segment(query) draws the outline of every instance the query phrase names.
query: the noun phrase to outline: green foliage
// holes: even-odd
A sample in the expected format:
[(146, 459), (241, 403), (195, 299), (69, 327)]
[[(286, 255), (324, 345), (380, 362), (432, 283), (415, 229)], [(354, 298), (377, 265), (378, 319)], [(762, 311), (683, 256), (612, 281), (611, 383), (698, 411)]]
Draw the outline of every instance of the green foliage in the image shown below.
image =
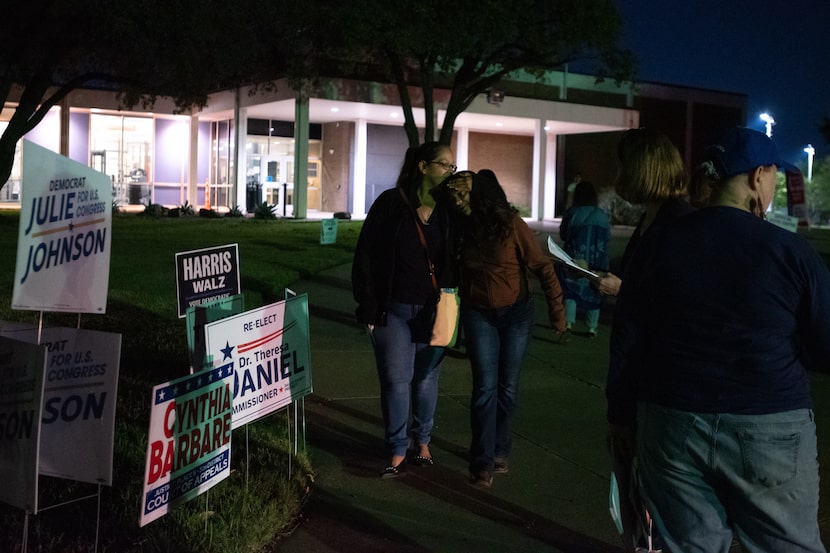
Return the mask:
[(276, 209), (276, 205), (271, 204), (267, 204), (267, 202), (264, 202), (257, 204), (257, 205), (254, 211), (254, 219), (271, 220), (276, 219), (277, 217), (274, 211)]
[(169, 211), (169, 209), (159, 204), (150, 203), (145, 206), (145, 209), (138, 215), (149, 217), (158, 218), (167, 215)]
[[(247, 426), (250, 433), (247, 448), (243, 429), (233, 432), (232, 475), (207, 492), (207, 508), (204, 495), (176, 509), (166, 516), (140, 529), (138, 523), (152, 386), (188, 373), (185, 327), (177, 315), (174, 259), (177, 252), (235, 243), (239, 246), (241, 282), (248, 310), (284, 299), (284, 289), (303, 277), (351, 260), (361, 223), (339, 222), (337, 245), (319, 245), (320, 222), (278, 220), (266, 226), (245, 218), (152, 218), (126, 214), (113, 219), (113, 235), (107, 314), (83, 316), (80, 327), (122, 334), (122, 357), (119, 375), (112, 487), (104, 487), (101, 510), (102, 518), (99, 551), (111, 553), (214, 553), (263, 551), (295, 517), (308, 489), (312, 470), (306, 456), (292, 457), (293, 474), (288, 475), (289, 445), (286, 420), (279, 413)], [(43, 512), (29, 519), (29, 552), (91, 552), (95, 529), (96, 500), (90, 500)], [(87, 484), (41, 477), (40, 503), (44, 506), (95, 493)], [(19, 510), (0, 504), (0, 551), (14, 551), (22, 533), (23, 517)], [(0, 248), (10, 260), (15, 258), (20, 212), (3, 209), (0, 213)], [(0, 305), (0, 319), (37, 324), (37, 313), (11, 310), (8, 302)], [(12, 297), (14, 263), (0, 264), (0, 297)], [(44, 326), (77, 326), (77, 315), (45, 312)]]
[(225, 217), (243, 217), (244, 215), (240, 208), (238, 204), (233, 206), (225, 215)]
[[(192, 106), (204, 106), (210, 92), (282, 77), (286, 67), (284, 57), (292, 46), (291, 33), (296, 34), (297, 22), (281, 16), (288, 1), (236, 0), (231, 10), (220, 0), (136, 0), (129, 2), (89, 2), (85, 0), (30, 0), (25, 2), (6, 3), (0, 25), (3, 44), (0, 48), (0, 105), (15, 101), (14, 113), (0, 137), (0, 189), (6, 183), (12, 168), (15, 146), (22, 137), (39, 123), (49, 111), (76, 88), (106, 89), (117, 93), (123, 107), (141, 106), (150, 109), (158, 96), (172, 97), (180, 113)], [(229, 34), (249, 37), (280, 36), (284, 45), (281, 49), (262, 40), (215, 41), (204, 38)], [(67, 29), (71, 29), (72, 40), (67, 40)]]
[(220, 218), (222, 217), (221, 213), (211, 209), (200, 208), (199, 212), (199, 216), (207, 218)]
[(185, 203), (180, 206), (176, 208), (171, 209), (166, 213), (170, 217), (189, 217), (194, 215), (195, 213), (193, 206), (186, 200)]
[(826, 225), (830, 224), (830, 156), (814, 159), (812, 180), (805, 183), (805, 189), (806, 197), (811, 223)]
[[(633, 78), (634, 58), (632, 53), (617, 46), (622, 33), (622, 21), (613, 0), (529, 0), (503, 1), (389, 3), (384, 0), (369, 0), (360, 4), (340, 3), (323, 10), (306, 7), (309, 27), (318, 39), (322, 57), (344, 60), (343, 71), (350, 75), (356, 68), (355, 60), (368, 60), (371, 66), (385, 68), (385, 79), (396, 84), (405, 116), (405, 126), (412, 146), (420, 141), (411, 109), (414, 101), (410, 96), (408, 86), (420, 86), (426, 122), (424, 141), (435, 138), (434, 115), (437, 108), (433, 92), (436, 86), (451, 90), (439, 140), (449, 144), (456, 119), (478, 95), (485, 92), (510, 73), (522, 69), (536, 74), (579, 61), (583, 69), (594, 73), (600, 78), (611, 75), (619, 82)], [(452, 31), (445, 32), (440, 25), (447, 21)]]
[[(813, 167), (812, 180), (808, 182), (806, 164), (802, 163), (800, 168), (804, 176), (805, 197), (810, 225), (830, 225), (830, 155), (822, 158), (815, 158)], [(782, 213), (787, 213), (787, 189), (785, 176), (778, 172), (775, 194), (773, 202), (773, 209)]]

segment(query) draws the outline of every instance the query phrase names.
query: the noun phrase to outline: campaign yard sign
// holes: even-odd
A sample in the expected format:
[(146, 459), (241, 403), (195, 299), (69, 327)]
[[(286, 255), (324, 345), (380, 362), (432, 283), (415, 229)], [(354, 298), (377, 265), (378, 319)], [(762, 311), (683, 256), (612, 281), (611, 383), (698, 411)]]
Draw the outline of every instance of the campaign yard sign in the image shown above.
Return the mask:
[(106, 312), (110, 262), (112, 210), (112, 183), (108, 176), (24, 139), (22, 151), (21, 211), (12, 303), (12, 308), (21, 310), (102, 313)]
[(244, 311), (244, 294), (238, 294), (233, 296), (217, 300), (197, 306), (188, 307), (186, 313), (186, 321), (187, 339), (191, 368), (202, 367), (207, 363), (204, 326), (208, 323), (233, 315), (238, 314)]
[(0, 483), (0, 501), (32, 513), (37, 513), (38, 485), (38, 459), (41, 424), (41, 406), (43, 391), (43, 372), (47, 348), (0, 336)]
[(323, 219), (321, 222), (321, 227), (320, 244), (323, 245), (336, 244), (338, 221), (335, 217), (331, 219)]
[[(111, 486), (117, 386), (120, 363), (121, 334), (62, 327), (49, 327), (41, 330), (40, 343), (47, 348), (47, 356), (44, 374), (44, 389), (41, 419), (42, 424), (39, 463), (39, 472), (43, 475)], [(0, 335), (34, 344), (38, 344), (38, 332), (34, 326), (0, 321)]]
[(279, 302), (210, 323), (205, 326), (207, 352), (216, 362), (231, 363), (235, 368), (233, 376), (233, 411), (232, 426), (236, 429), (275, 411), (312, 392), (312, 376), (310, 362), (310, 345), (307, 295), (303, 294)]
[(788, 170), (785, 173), (787, 193), (787, 199), (788, 215), (797, 219), (799, 226), (808, 226), (808, 215), (803, 177), (800, 171), (796, 169)]
[(177, 253), (175, 257), (178, 306), (178, 318), (184, 318), (188, 308), (212, 302), (239, 294), (241, 289), (240, 280), (238, 248), (237, 244), (221, 246)]
[(153, 392), (140, 517), (139, 524), (143, 526), (164, 515), (173, 507), (191, 500), (225, 479), (230, 473), (233, 363), (227, 363), (153, 387)]

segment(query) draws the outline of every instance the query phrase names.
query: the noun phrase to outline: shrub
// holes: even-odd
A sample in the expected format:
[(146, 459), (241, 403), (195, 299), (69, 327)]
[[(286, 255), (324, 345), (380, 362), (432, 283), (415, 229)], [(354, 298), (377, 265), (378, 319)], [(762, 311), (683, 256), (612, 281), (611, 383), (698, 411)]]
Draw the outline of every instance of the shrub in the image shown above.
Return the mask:
[(231, 208), (225, 216), (226, 217), (236, 218), (243, 217), (244, 215), (241, 210), (239, 205), (238, 204)]
[(151, 203), (146, 205), (144, 211), (141, 212), (140, 215), (158, 218), (167, 215), (169, 209), (159, 204)]
[(272, 220), (277, 218), (274, 212), (276, 205), (271, 205), (264, 202), (257, 205), (254, 211), (254, 219)]

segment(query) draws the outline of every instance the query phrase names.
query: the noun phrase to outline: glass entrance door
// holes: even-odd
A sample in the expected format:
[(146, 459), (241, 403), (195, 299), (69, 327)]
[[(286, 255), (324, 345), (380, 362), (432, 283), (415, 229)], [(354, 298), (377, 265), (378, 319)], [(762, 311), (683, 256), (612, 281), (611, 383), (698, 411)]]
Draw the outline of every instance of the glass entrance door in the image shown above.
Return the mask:
[(293, 212), (293, 193), (294, 161), (292, 156), (262, 156), (260, 174), (262, 178), (262, 187), (263, 201), (270, 205), (275, 205), (277, 215), (290, 216)]

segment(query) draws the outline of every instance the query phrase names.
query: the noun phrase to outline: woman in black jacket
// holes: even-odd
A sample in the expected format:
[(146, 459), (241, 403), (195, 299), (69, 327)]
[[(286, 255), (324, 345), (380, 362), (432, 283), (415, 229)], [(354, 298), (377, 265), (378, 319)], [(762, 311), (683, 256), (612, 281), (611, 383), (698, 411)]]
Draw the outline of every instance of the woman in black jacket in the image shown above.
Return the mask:
[(429, 192), (456, 169), (451, 148), (434, 141), (408, 150), (395, 188), (383, 192), (369, 210), (356, 247), (352, 272), (353, 295), (358, 305), (356, 311), (358, 321), (366, 325), (372, 340), (380, 383), (382, 413), (385, 427), (385, 439), (391, 459), (381, 476), (386, 479), (398, 476), (410, 444), (410, 434), (416, 448), (413, 462), (422, 465), (433, 465), (429, 446), (437, 398), (439, 367), (445, 348), (429, 346), (429, 333), (423, 335), (412, 321), (422, 309), (431, 309), (435, 302), (436, 288), (456, 287), (452, 234), (448, 213), (436, 204)]

